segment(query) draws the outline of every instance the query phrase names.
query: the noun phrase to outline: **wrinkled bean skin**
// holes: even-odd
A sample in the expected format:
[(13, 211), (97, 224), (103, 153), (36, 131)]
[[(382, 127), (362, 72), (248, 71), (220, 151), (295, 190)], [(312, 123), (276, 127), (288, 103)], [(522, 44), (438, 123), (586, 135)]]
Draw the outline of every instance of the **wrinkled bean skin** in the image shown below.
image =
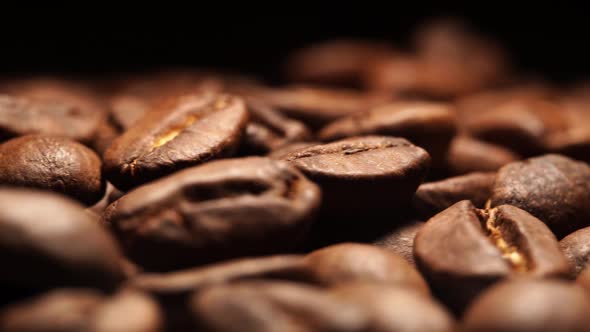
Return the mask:
[(496, 173), (471, 173), (466, 175), (448, 178), (440, 181), (424, 183), (418, 187), (413, 201), (415, 209), (423, 216), (428, 218), (437, 213), (462, 200), (470, 200), (477, 208), (483, 208), (486, 202), (491, 195), (491, 188), (495, 179)]
[(293, 247), (305, 233), (313, 215), (320, 203), (320, 189), (295, 169), (284, 162), (262, 158), (246, 158), (221, 160), (185, 170), (138, 188), (111, 204), (104, 215), (104, 219), (116, 232), (130, 256), (146, 267), (157, 269), (170, 269), (235, 257), (268, 253)]
[(103, 155), (104, 170), (107, 177), (118, 189), (126, 190), (174, 172), (180, 169), (200, 164), (213, 158), (230, 155), (237, 147), (248, 120), (248, 114), (243, 100), (233, 96), (203, 93), (199, 95), (189, 95), (168, 99), (154, 108), (114, 141)]
[(93, 151), (81, 144), (66, 138), (61, 137), (38, 135), (29, 135), (12, 139), (0, 145), (0, 185), (26, 187), (54, 191), (71, 197), (87, 205), (91, 205), (97, 202), (103, 195), (105, 191), (105, 183), (102, 177), (101, 168), (101, 160)]
[(461, 201), (431, 218), (420, 230), (416, 236), (414, 244), (414, 254), (417, 264), (436, 294), (456, 312), (461, 312), (474, 297), (485, 288), (501, 279), (526, 275), (539, 278), (550, 277), (564, 277), (568, 275), (570, 267), (559, 247), (557, 240), (545, 224), (528, 213), (514, 206), (504, 205), (491, 209), (477, 210), (470, 201)]
[(507, 165), (499, 170), (492, 190), (491, 203), (493, 207), (503, 204), (510, 204), (518, 207), (532, 214), (541, 220), (560, 238), (590, 223), (590, 166), (559, 155), (545, 155), (540, 157), (531, 158), (521, 162), (515, 162)]
[(410, 200), (418, 185), (425, 176), (430, 164), (430, 159), (427, 152), (404, 139), (381, 136), (362, 136), (337, 141), (331, 143), (303, 148), (287, 154), (283, 159), (296, 167), (312, 180), (320, 185), (324, 194), (323, 208), (327, 214), (336, 214), (344, 216), (350, 212), (371, 211), (381, 211), (405, 204)]

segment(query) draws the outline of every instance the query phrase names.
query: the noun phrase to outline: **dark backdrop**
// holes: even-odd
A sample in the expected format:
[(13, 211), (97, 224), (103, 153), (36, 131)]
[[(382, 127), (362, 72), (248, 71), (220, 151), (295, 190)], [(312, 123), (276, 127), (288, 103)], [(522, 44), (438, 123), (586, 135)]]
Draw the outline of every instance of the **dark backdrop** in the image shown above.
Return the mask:
[(516, 63), (530, 71), (539, 72), (554, 80), (565, 80), (590, 77), (590, 12), (584, 3), (561, 3), (557, 6), (534, 4), (528, 5), (498, 2), (465, 6), (419, 2), (399, 9), (396, 1), (378, 5), (361, 2), (350, 4), (324, 2), (320, 5), (297, 2), (286, 2), (268, 9), (262, 4), (247, 8), (236, 8), (230, 3), (220, 3), (214, 6), (160, 7), (138, 7), (118, 13), (118, 7), (86, 8), (76, 13), (52, 12), (50, 16), (41, 10), (32, 15), (29, 11), (13, 17), (10, 12), (3, 13), (11, 22), (2, 22), (0, 58), (0, 69), (4, 74), (46, 72), (99, 73), (126, 70), (137, 70), (168, 65), (204, 67), (210, 66), (259, 74), (271, 79), (279, 78), (277, 70), (282, 59), (291, 50), (311, 42), (338, 37), (353, 37), (390, 40), (398, 44), (403, 44), (414, 27), (422, 21), (432, 17), (448, 15), (462, 17), (481, 32), (498, 40), (511, 50)]

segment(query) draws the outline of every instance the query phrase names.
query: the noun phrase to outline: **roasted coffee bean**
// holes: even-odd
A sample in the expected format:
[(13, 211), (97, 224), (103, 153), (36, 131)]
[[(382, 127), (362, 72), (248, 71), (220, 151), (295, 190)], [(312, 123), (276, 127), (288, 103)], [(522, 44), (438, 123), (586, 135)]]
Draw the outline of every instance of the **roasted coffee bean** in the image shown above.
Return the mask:
[(370, 318), (369, 328), (362, 331), (389, 331), (393, 332), (414, 331), (449, 331), (455, 331), (455, 322), (451, 315), (443, 306), (424, 294), (408, 288), (396, 286), (359, 283), (339, 285), (330, 292), (338, 299), (348, 300), (364, 307)]
[(400, 256), (372, 245), (348, 243), (344, 243), (320, 249), (309, 254), (303, 259), (299, 270), (301, 275), (307, 280), (313, 283), (327, 287), (349, 282), (359, 282), (381, 284), (394, 284), (414, 289), (427, 294), (429, 292), (426, 283), (417, 271)]
[(255, 100), (251, 99), (247, 101), (247, 105), (251, 118), (251, 122), (247, 125), (241, 149), (241, 154), (266, 154), (274, 150), (295, 142), (307, 140), (311, 138), (311, 134), (304, 124), (300, 122), (286, 117), (271, 107)]
[(286, 163), (265, 158), (252, 157), (217, 161), (185, 170), (143, 186), (127, 194), (111, 205), (105, 212), (105, 221), (113, 227), (132, 259), (149, 268), (160, 269), (170, 269), (235, 257), (271, 253), (291, 248), (301, 240), (320, 201), (320, 189), (294, 168)]
[(365, 111), (382, 104), (389, 102), (391, 99), (388, 95), (382, 94), (370, 94), (357, 92), (353, 90), (334, 89), (330, 89), (300, 86), (278, 89), (274, 89), (258, 87), (252, 87), (242, 91), (237, 92), (260, 100), (266, 103), (293, 118), (302, 121), (313, 129), (318, 128), (341, 117), (347, 116), (357, 112)]
[(302, 264), (303, 255), (275, 255), (262, 257), (236, 259), (205, 266), (163, 273), (147, 273), (141, 274), (129, 281), (130, 286), (158, 296), (175, 295), (183, 295), (213, 285), (240, 281), (241, 280), (261, 278), (297, 279), (297, 276), (291, 271), (296, 271)]
[(503, 166), (509, 163), (519, 160), (520, 156), (510, 150), (503, 147), (482, 141), (463, 135), (455, 137), (452, 141), (446, 158), (448, 170), (451, 174), (464, 174), (472, 172), (485, 172), (496, 171)]
[(105, 193), (101, 199), (91, 207), (87, 208), (87, 210), (95, 214), (100, 217), (106, 208), (113, 202), (122, 196), (123, 196), (123, 193), (115, 188), (113, 185), (107, 182), (106, 187)]
[(458, 313), (482, 290), (491, 284), (503, 278), (522, 275), (536, 277), (568, 276), (569, 268), (568, 262), (560, 250), (557, 240), (545, 224), (525, 211), (513, 206), (505, 205), (483, 210), (476, 209), (470, 201), (461, 201), (431, 218), (420, 230), (416, 236), (414, 246), (415, 258), (418, 266), (425, 276), (434, 292)]
[(580, 272), (588, 266), (590, 266), (590, 226), (576, 231), (565, 237), (560, 242), (560, 246), (566, 257), (569, 261), (572, 268), (572, 277), (576, 277)]
[(590, 268), (584, 268), (578, 275), (576, 279), (576, 283), (583, 287), (588, 291), (590, 291)]
[(299, 142), (295, 143), (289, 144), (280, 148), (278, 148), (272, 151), (267, 155), (269, 158), (276, 159), (281, 159), (288, 155), (289, 153), (305, 148), (313, 146), (323, 144), (320, 142)]
[(189, 296), (193, 293), (214, 285), (232, 283), (244, 280), (271, 278), (278, 279), (295, 280), (297, 275), (293, 273), (301, 264), (302, 256), (294, 255), (277, 255), (273, 256), (237, 259), (199, 267), (163, 273), (147, 273), (141, 274), (130, 280), (130, 287), (139, 289), (155, 296), (165, 311), (167, 326), (167, 331), (194, 330), (191, 316), (186, 305)]
[(132, 127), (136, 123), (150, 110), (152, 104), (144, 98), (131, 95), (115, 95), (110, 98), (109, 102), (111, 111), (110, 110), (109, 118), (110, 122), (118, 131), (123, 132)]
[(230, 96), (204, 93), (199, 95), (187, 95), (170, 99), (156, 107), (128, 130), (114, 141), (104, 154), (104, 167), (106, 176), (117, 188), (125, 190), (169, 174), (180, 169), (200, 164), (211, 159), (231, 154), (237, 147), (248, 120), (248, 114), (242, 99)]
[(197, 322), (213, 331), (241, 331), (245, 329), (255, 331), (349, 331), (353, 332), (370, 331), (386, 332), (403, 331), (452, 331), (454, 326), (453, 318), (440, 306), (421, 293), (406, 289), (382, 285), (350, 283), (341, 285), (329, 291), (293, 283), (262, 281), (251, 281), (213, 287), (196, 294), (190, 303)]
[(0, 185), (9, 186), (27, 187), (48, 190), (67, 195), (89, 205), (96, 203), (104, 195), (105, 185), (101, 172), (101, 160), (93, 151), (81, 144), (66, 138), (42, 135), (26, 135), (9, 140), (0, 145)]
[(380, 237), (374, 242), (375, 245), (397, 254), (404, 258), (409, 263), (413, 266), (415, 266), (415, 264), (413, 252), (414, 240), (417, 233), (424, 224), (422, 221), (412, 221), (403, 225), (402, 225)]
[(103, 112), (93, 109), (85, 108), (67, 101), (61, 100), (41, 100), (5, 95), (0, 95), (0, 141), (19, 136), (30, 134), (43, 134), (64, 136), (85, 143), (90, 143), (104, 116)]
[(588, 331), (590, 324), (590, 303), (589, 296), (578, 286), (561, 281), (549, 280), (522, 280), (506, 282), (493, 287), (480, 296), (472, 305), (464, 316), (462, 331), (471, 332), (551, 332), (555, 331), (574, 332)]
[(83, 331), (102, 332), (116, 332), (120, 331), (141, 332), (155, 332), (160, 331), (163, 324), (161, 313), (156, 303), (144, 294), (134, 291), (126, 290), (109, 297), (90, 289), (57, 289), (36, 298), (12, 305), (0, 311), (0, 331), (7, 332), (75, 332)]
[(94, 151), (96, 151), (101, 157), (105, 151), (109, 148), (113, 141), (120, 135), (120, 131), (117, 130), (109, 121), (105, 119), (101, 123), (97, 129), (90, 145)]
[(351, 212), (360, 213), (373, 213), (393, 209), (409, 202), (419, 183), (424, 179), (430, 163), (430, 159), (426, 151), (401, 138), (378, 136), (365, 136), (341, 140), (331, 143), (304, 148), (287, 154), (283, 159), (295, 166), (311, 179), (321, 186), (324, 198), (322, 207), (327, 214), (334, 215), (346, 215)]
[(17, 189), (0, 189), (0, 259), (5, 266), (11, 266), (0, 275), (0, 281), (5, 285), (16, 285), (20, 287), (40, 287), (61, 285), (82, 286), (93, 286), (105, 288), (113, 287), (124, 278), (119, 261), (121, 257), (116, 243), (104, 229), (84, 212), (83, 207), (63, 197), (49, 193)]
[(285, 68), (286, 75), (290, 80), (300, 82), (327, 83), (345, 86), (359, 86), (369, 63), (373, 60), (389, 54), (392, 50), (389, 46), (384, 43), (380, 43), (357, 40), (334, 40), (315, 45), (310, 46), (297, 51), (288, 58)]
[(588, 111), (590, 104), (590, 100), (582, 97), (572, 97), (564, 99), (560, 104), (565, 124), (561, 130), (550, 133), (546, 140), (547, 149), (552, 152), (565, 155), (575, 159), (581, 160), (586, 162), (590, 162), (590, 117)]
[(519, 162), (515, 162), (507, 165), (499, 170), (492, 190), (491, 202), (493, 206), (508, 204), (518, 207), (530, 213), (545, 223), (560, 238), (590, 223), (590, 167), (585, 163), (575, 161), (561, 155), (546, 155)]
[(527, 99), (522, 98), (508, 101), (490, 110), (480, 113), (470, 113), (471, 115), (465, 117), (464, 125), (468, 132), (474, 137), (506, 147), (521, 154), (530, 156), (546, 151), (546, 140), (550, 133), (562, 130), (565, 125), (561, 110), (558, 105), (546, 100)]
[(430, 154), (434, 165), (442, 166), (451, 140), (456, 133), (456, 122), (454, 109), (449, 104), (420, 102), (398, 102), (377, 107), (367, 112), (357, 113), (334, 122), (326, 126), (319, 132), (318, 137), (325, 141), (339, 139), (353, 136), (370, 135), (380, 135), (402, 137), (423, 148)]
[(427, 23), (417, 30), (413, 37), (413, 42), (418, 56), (424, 64), (426, 73), (424, 83), (432, 95), (455, 96), (478, 90), (505, 81), (509, 65), (508, 58), (503, 49), (491, 40), (475, 34), (469, 27), (455, 20), (439, 19)]
[(268, 331), (301, 332), (323, 331), (338, 332), (344, 331), (357, 332), (366, 331), (371, 322), (367, 311), (361, 306), (350, 301), (341, 300), (318, 288), (301, 284), (283, 282), (259, 281), (252, 281), (232, 284), (215, 286), (195, 294), (191, 300), (190, 304), (196, 324), (203, 330), (213, 332), (253, 331), (264, 332)]
[(481, 173), (477, 172), (455, 177), (453, 177), (438, 181), (425, 183), (419, 186), (414, 197), (414, 207), (423, 217), (428, 218), (458, 202), (464, 200), (470, 200), (477, 208), (483, 208), (486, 202), (491, 195), (491, 190), (496, 174), (494, 173)]

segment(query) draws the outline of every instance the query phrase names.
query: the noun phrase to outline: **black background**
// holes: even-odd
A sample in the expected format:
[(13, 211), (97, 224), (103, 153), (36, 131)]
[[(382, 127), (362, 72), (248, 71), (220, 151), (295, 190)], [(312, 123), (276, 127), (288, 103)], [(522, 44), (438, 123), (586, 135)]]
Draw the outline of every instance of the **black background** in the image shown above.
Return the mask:
[(1, 31), (0, 69), (4, 75), (41, 72), (98, 73), (140, 70), (165, 66), (215, 67), (255, 74), (274, 80), (279, 78), (279, 65), (289, 51), (312, 42), (339, 37), (350, 37), (388, 40), (402, 46), (419, 23), (432, 17), (443, 16), (461, 17), (482, 33), (499, 41), (509, 49), (516, 64), (527, 71), (539, 73), (553, 80), (564, 81), (590, 77), (590, 12), (587, 5), (581, 3), (561, 3), (557, 6), (534, 4), (516, 6), (512, 3), (473, 4), (468, 6), (419, 2), (400, 8), (396, 2), (364, 3), (345, 4), (336, 2), (306, 3), (288, 2), (270, 7), (263, 5), (236, 8), (232, 3), (219, 3), (214, 6), (193, 5), (160, 7), (143, 5), (120, 12), (116, 6), (97, 8), (85, 8), (75, 13), (52, 9), (50, 14), (41, 10), (20, 12), (14, 15), (6, 10)]

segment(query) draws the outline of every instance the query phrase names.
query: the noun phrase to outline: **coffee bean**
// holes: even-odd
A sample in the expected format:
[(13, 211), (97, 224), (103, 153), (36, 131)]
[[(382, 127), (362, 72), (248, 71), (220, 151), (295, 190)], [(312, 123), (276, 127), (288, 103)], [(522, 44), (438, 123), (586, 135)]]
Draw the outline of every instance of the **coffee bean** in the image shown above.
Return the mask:
[(525, 210), (541, 220), (560, 238), (590, 223), (590, 168), (587, 164), (575, 161), (561, 155), (546, 155), (519, 162), (515, 162), (507, 165), (499, 170), (492, 191), (491, 202), (493, 207), (503, 204), (510, 204)]
[(241, 136), (246, 126), (248, 115), (243, 101), (239, 98), (226, 95), (205, 94), (198, 95), (188, 95), (168, 100), (152, 110), (132, 127), (114, 141), (104, 155), (104, 167), (107, 177), (117, 188), (125, 190), (169, 174), (180, 169), (199, 164), (212, 159), (230, 154), (237, 148)]
[(338, 285), (330, 292), (337, 298), (351, 301), (362, 306), (368, 313), (370, 323), (367, 331), (450, 331), (455, 331), (455, 322), (451, 315), (443, 306), (424, 294), (411, 289), (397, 286), (360, 283)]
[(562, 331), (575, 332), (587, 331), (590, 324), (590, 300), (580, 287), (562, 281), (546, 280), (523, 280), (506, 282), (493, 287), (477, 299), (465, 314), (462, 331), (473, 332), (487, 331), (494, 332)]
[(418, 185), (426, 175), (430, 162), (427, 152), (404, 139), (380, 136), (365, 136), (341, 140), (331, 143), (313, 146), (294, 151), (287, 155), (283, 159), (295, 166), (311, 179), (321, 186), (324, 198), (322, 207), (328, 215), (346, 215), (352, 212), (357, 214), (390, 210), (409, 202)]
[(105, 193), (101, 199), (91, 207), (87, 208), (87, 210), (95, 214), (100, 217), (106, 208), (113, 202), (122, 196), (123, 196), (123, 193), (115, 188), (113, 185), (107, 182), (106, 187)]
[(291, 248), (301, 240), (320, 201), (320, 189), (287, 163), (264, 158), (249, 158), (220, 160), (179, 172), (136, 189), (112, 204), (105, 213), (105, 221), (112, 226), (132, 258), (146, 267), (156, 269), (170, 269), (235, 257), (271, 253)]
[(90, 143), (92, 140), (98, 127), (102, 120), (104, 115), (97, 110), (81, 107), (68, 101), (60, 100), (40, 100), (4, 95), (0, 95), (0, 141), (19, 136), (30, 134), (43, 134), (63, 136), (85, 143)]
[(94, 151), (96, 151), (101, 157), (116, 138), (120, 135), (120, 131), (114, 126), (105, 118), (98, 127), (90, 145)]
[(359, 40), (334, 40), (310, 46), (297, 51), (288, 58), (285, 67), (285, 74), (290, 80), (299, 82), (326, 83), (333, 85), (350, 86), (354, 87), (360, 85), (365, 72), (372, 59), (376, 59), (388, 54), (392, 51), (390, 47), (384, 43), (370, 42)]
[(546, 151), (546, 140), (550, 132), (561, 130), (564, 126), (560, 106), (545, 100), (524, 99), (511, 100), (483, 113), (473, 114), (465, 119), (464, 123), (468, 132), (475, 137), (496, 144), (503, 146), (524, 155), (534, 155)]
[(144, 291), (155, 296), (165, 311), (167, 330), (175, 331), (186, 330), (194, 330), (191, 315), (186, 305), (189, 295), (215, 285), (232, 283), (244, 280), (259, 279), (277, 279), (296, 280), (297, 275), (295, 273), (301, 264), (302, 256), (294, 255), (276, 255), (274, 256), (237, 259), (199, 267), (163, 273), (147, 273), (141, 274), (130, 280), (130, 286)]
[(483, 208), (486, 202), (491, 195), (491, 190), (496, 174), (494, 173), (481, 173), (477, 172), (455, 177), (448, 178), (440, 181), (424, 183), (418, 187), (414, 199), (414, 207), (423, 217), (428, 218), (458, 202), (464, 200), (470, 200), (477, 208)]
[(45, 331), (72, 332), (85, 331), (108, 332), (124, 331), (137, 332), (155, 332), (160, 331), (163, 324), (160, 311), (156, 303), (144, 294), (131, 290), (122, 291), (111, 297), (106, 296), (94, 290), (88, 289), (57, 289), (38, 297), (9, 306), (0, 312), (0, 331), (11, 332), (41, 332)]
[(402, 137), (423, 148), (430, 154), (434, 165), (442, 166), (451, 140), (456, 132), (456, 122), (454, 109), (450, 105), (439, 103), (415, 102), (398, 102), (377, 107), (367, 112), (357, 113), (329, 124), (319, 132), (318, 137), (325, 141), (339, 139), (353, 136), (370, 135), (381, 135)]
[(0, 185), (26, 187), (49, 190), (67, 195), (89, 205), (96, 203), (103, 196), (105, 185), (101, 172), (101, 160), (93, 151), (79, 143), (66, 138), (40, 135), (28, 135), (12, 139), (0, 145)]
[(503, 166), (507, 164), (522, 159), (518, 155), (510, 150), (503, 147), (475, 139), (465, 135), (461, 135), (454, 138), (451, 143), (446, 157), (448, 170), (452, 174), (464, 174), (472, 172), (485, 172), (496, 171)]
[(292, 273), (301, 267), (303, 255), (275, 255), (262, 257), (236, 259), (205, 266), (163, 273), (147, 273), (141, 274), (129, 281), (131, 286), (157, 296), (182, 295), (217, 284), (221, 284), (250, 279), (266, 279), (271, 278), (288, 279), (296, 279), (297, 275)]
[(269, 158), (276, 159), (280, 160), (286, 156), (290, 153), (301, 149), (321, 144), (321, 142), (298, 142), (296, 143), (292, 143), (276, 149), (272, 151), (267, 155)]
[(299, 332), (324, 331), (331, 331), (335, 332), (348, 331), (353, 332), (367, 331), (370, 324), (370, 317), (368, 312), (361, 306), (350, 301), (343, 301), (318, 288), (294, 283), (262, 281), (252, 281), (232, 284), (215, 286), (195, 294), (190, 302), (195, 322), (201, 329), (212, 332), (255, 331), (263, 332), (270, 331)]
[(250, 87), (243, 91), (236, 91), (239, 93), (262, 101), (284, 113), (290, 117), (302, 121), (313, 129), (318, 128), (341, 117), (350, 115), (357, 112), (365, 111), (381, 104), (387, 103), (391, 99), (388, 95), (380, 94), (370, 94), (357, 92), (353, 90), (337, 89), (330, 89), (301, 86), (287, 87), (289, 88), (276, 89), (257, 87)]
[(415, 264), (413, 252), (414, 240), (417, 233), (425, 223), (421, 221), (412, 221), (403, 225), (383, 235), (374, 242), (375, 245), (397, 254), (404, 258), (409, 263), (413, 266), (415, 266)]
[(317, 250), (309, 254), (303, 259), (300, 270), (307, 280), (322, 286), (331, 286), (349, 282), (359, 282), (381, 284), (394, 284), (413, 289), (428, 294), (428, 288), (425, 282), (418, 272), (401, 257), (386, 250), (371, 245), (348, 243), (331, 246)]
[(590, 117), (587, 111), (590, 105), (590, 101), (582, 97), (569, 97), (562, 101), (560, 105), (562, 108), (562, 115), (565, 123), (561, 130), (557, 130), (549, 134), (546, 140), (547, 149), (552, 152), (565, 155), (575, 159), (581, 160), (586, 162), (590, 162), (589, 151), (590, 153)]
[(489, 285), (503, 278), (522, 275), (540, 277), (566, 276), (569, 271), (569, 265), (559, 248), (557, 240), (545, 224), (525, 211), (513, 206), (503, 205), (491, 209), (477, 210), (470, 201), (461, 201), (431, 218), (420, 230), (416, 236), (414, 246), (414, 253), (417, 264), (436, 294), (457, 312), (461, 311), (475, 295)]
[(15, 285), (21, 287), (41, 287), (63, 285), (111, 288), (123, 279), (123, 273), (120, 264), (120, 253), (114, 240), (97, 222), (84, 213), (83, 207), (65, 198), (49, 193), (17, 189), (0, 189), (0, 258), (5, 266), (11, 266), (0, 275), (0, 281), (5, 285)]
[(565, 237), (560, 242), (560, 246), (565, 256), (569, 261), (572, 268), (572, 277), (576, 277), (583, 269), (590, 265), (590, 226), (576, 231)]
[(581, 286), (585, 288), (588, 291), (590, 291), (590, 268), (584, 268), (578, 275), (576, 279), (576, 283)]
[(113, 96), (109, 99), (110, 110), (109, 118), (110, 122), (119, 132), (123, 132), (130, 128), (142, 118), (150, 109), (152, 103), (143, 98), (132, 95), (126, 95), (122, 94)]
[(250, 154), (265, 154), (269, 152), (295, 142), (307, 140), (311, 137), (311, 133), (303, 123), (286, 117), (271, 107), (253, 99), (247, 100), (248, 109), (252, 119), (246, 128), (245, 135), (241, 149), (241, 154), (247, 155)]
[(385, 332), (402, 331), (453, 331), (454, 322), (451, 316), (439, 305), (420, 292), (391, 286), (357, 283), (343, 284), (331, 290), (325, 290), (299, 284), (272, 281), (251, 281), (213, 287), (193, 295), (191, 306), (196, 322), (212, 331), (239, 331), (243, 330), (264, 331), (381, 331)]

